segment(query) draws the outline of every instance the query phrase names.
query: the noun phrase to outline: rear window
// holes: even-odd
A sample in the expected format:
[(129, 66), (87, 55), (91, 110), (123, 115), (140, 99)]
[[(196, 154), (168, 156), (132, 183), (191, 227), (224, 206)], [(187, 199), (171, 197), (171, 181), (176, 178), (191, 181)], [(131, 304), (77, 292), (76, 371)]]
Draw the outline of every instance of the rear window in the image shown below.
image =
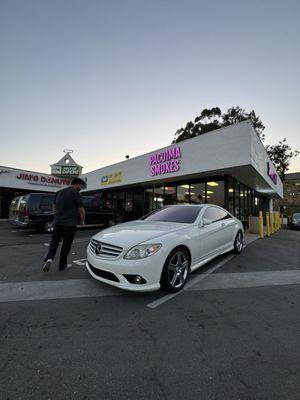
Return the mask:
[(197, 206), (183, 206), (167, 206), (155, 211), (149, 215), (142, 218), (142, 220), (149, 221), (174, 222), (179, 223), (194, 223), (198, 217), (201, 207)]
[(52, 195), (53, 196), (48, 195), (50, 196), (42, 196), (40, 200), (40, 209), (43, 210), (52, 210), (52, 203), (53, 205), (54, 196)]

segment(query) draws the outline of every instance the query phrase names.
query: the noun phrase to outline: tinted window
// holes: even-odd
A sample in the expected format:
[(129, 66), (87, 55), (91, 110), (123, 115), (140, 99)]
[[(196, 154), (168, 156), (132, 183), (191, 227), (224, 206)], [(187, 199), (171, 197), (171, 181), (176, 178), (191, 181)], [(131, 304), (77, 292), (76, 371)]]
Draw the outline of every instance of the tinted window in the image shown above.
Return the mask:
[(300, 213), (295, 213), (294, 215), (293, 213), (293, 218), (298, 219), (300, 218)]
[(220, 220), (220, 218), (219, 209), (215, 207), (210, 207), (204, 212), (203, 217), (204, 218), (211, 220), (209, 221), (215, 222), (219, 220)]
[(28, 203), (27, 205), (30, 210), (33, 211), (38, 211), (40, 207), (40, 205), (41, 195), (30, 195), (28, 198), (28, 200), (26, 199)]
[(220, 217), (219, 219), (222, 220), (227, 219), (232, 217), (226, 212), (226, 211), (222, 209), (218, 209), (218, 210)]
[(149, 215), (141, 219), (148, 221), (174, 222), (181, 223), (194, 223), (202, 207), (197, 206), (176, 206), (172, 207), (165, 207), (155, 211)]
[(50, 196), (42, 196), (40, 202), (40, 209), (43, 210), (52, 210), (52, 205), (54, 198), (54, 196), (52, 195)]

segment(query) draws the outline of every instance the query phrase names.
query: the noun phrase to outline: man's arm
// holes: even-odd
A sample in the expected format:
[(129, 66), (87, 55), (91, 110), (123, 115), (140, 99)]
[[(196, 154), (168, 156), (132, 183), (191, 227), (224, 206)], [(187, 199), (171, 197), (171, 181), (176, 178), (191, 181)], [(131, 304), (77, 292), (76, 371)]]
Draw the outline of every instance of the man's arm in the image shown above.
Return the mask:
[(80, 207), (79, 209), (80, 223), (81, 225), (85, 225), (85, 211), (84, 207)]

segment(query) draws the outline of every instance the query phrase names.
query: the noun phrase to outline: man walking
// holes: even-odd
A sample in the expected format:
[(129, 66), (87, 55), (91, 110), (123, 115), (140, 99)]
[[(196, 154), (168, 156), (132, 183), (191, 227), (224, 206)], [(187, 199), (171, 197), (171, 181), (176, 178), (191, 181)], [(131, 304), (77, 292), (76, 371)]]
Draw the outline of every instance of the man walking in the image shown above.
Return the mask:
[(51, 242), (48, 253), (44, 261), (43, 271), (48, 272), (51, 266), (59, 244), (61, 240), (63, 240), (59, 262), (59, 271), (65, 270), (68, 268), (67, 259), (76, 231), (76, 227), (78, 223), (78, 212), (80, 217), (80, 224), (85, 225), (85, 210), (83, 206), (81, 195), (79, 193), (80, 190), (86, 188), (86, 184), (81, 178), (74, 178), (72, 181), (70, 186), (59, 191), (55, 195), (53, 203), (54, 225)]

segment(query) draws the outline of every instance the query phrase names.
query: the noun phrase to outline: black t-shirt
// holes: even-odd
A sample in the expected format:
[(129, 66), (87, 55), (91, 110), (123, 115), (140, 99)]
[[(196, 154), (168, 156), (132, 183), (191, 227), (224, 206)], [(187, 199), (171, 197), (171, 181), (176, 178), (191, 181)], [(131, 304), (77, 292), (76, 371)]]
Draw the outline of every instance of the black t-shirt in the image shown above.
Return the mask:
[(81, 196), (77, 190), (71, 186), (61, 190), (56, 193), (53, 203), (56, 205), (56, 212), (54, 216), (54, 224), (58, 225), (67, 226), (76, 226), (78, 223), (78, 209), (83, 206), (82, 200)]

